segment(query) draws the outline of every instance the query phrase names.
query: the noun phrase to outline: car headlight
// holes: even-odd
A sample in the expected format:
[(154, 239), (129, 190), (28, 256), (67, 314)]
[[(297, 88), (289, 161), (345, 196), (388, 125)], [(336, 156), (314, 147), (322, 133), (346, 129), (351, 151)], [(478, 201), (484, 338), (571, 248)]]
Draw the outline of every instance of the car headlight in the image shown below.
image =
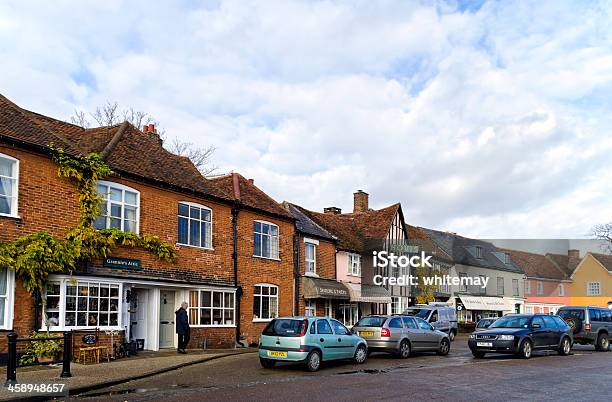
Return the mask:
[(510, 340), (514, 340), (514, 336), (512, 335), (500, 335), (499, 338), (499, 340), (508, 341)]
[(470, 334), (469, 337), (471, 339), (475, 339), (476, 337), (476, 335), (474, 334)]

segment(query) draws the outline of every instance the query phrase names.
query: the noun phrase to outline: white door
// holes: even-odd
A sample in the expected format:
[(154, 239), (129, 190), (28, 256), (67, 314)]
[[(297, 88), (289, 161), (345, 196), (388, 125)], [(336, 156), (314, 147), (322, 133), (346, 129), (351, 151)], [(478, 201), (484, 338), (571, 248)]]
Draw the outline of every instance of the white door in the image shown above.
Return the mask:
[(175, 291), (160, 290), (160, 314), (159, 337), (159, 348), (167, 348), (174, 347), (175, 319)]
[(149, 289), (133, 289), (136, 299), (135, 303), (132, 303), (130, 316), (132, 339), (145, 339), (145, 348), (149, 349), (147, 333), (147, 321), (148, 303)]

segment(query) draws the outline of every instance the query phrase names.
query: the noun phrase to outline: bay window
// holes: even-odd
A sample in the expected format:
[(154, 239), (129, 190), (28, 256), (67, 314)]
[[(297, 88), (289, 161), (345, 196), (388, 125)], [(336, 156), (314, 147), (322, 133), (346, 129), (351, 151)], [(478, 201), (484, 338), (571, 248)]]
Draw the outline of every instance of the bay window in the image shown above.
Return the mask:
[(278, 287), (270, 284), (256, 284), (254, 288), (253, 317), (253, 321), (262, 320), (269, 320), (278, 317)]
[(254, 256), (273, 259), (279, 259), (279, 230), (277, 225), (271, 223), (260, 221), (254, 221)]
[(100, 205), (100, 210), (101, 214), (94, 223), (95, 229), (104, 229), (115, 228), (125, 232), (138, 233), (139, 227), (139, 206), (140, 196), (138, 191), (124, 185), (110, 182), (100, 181), (97, 186), (98, 193), (102, 196), (103, 200)]
[(212, 290), (203, 289), (199, 290), (191, 290), (189, 293), (189, 305), (188, 309), (189, 323), (192, 326), (231, 326), (235, 325), (235, 315), (234, 311), (235, 301), (234, 291)]
[(198, 247), (207, 248), (212, 248), (212, 210), (202, 205), (186, 202), (178, 202), (178, 244), (187, 245)]
[(11, 216), (17, 216), (18, 198), (18, 187), (19, 165), (19, 161), (16, 159), (7, 155), (0, 154), (0, 215)]
[(65, 279), (56, 281), (48, 281), (45, 291), (45, 316), (42, 325), (49, 328), (55, 327), (76, 329), (81, 328), (120, 328), (121, 324), (120, 308), (122, 287), (120, 283), (112, 283), (82, 280), (75, 281)]

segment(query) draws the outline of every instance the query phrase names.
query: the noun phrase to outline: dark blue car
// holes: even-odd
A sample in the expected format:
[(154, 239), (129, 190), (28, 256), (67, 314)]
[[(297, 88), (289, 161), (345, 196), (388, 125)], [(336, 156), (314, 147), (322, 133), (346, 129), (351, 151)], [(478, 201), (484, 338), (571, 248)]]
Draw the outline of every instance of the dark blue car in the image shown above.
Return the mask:
[(569, 355), (573, 342), (571, 328), (560, 317), (542, 314), (528, 315), (513, 314), (498, 318), (487, 330), (472, 333), (469, 338), (468, 344), (475, 358), (482, 358), (487, 353), (506, 353), (515, 354), (526, 359), (530, 358), (534, 350), (556, 350), (561, 355)]

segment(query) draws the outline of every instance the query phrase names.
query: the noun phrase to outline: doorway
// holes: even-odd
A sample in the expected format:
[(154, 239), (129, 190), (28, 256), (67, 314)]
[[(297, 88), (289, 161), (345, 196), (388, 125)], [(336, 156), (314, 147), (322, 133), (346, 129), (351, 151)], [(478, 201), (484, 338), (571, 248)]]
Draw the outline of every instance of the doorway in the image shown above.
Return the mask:
[(147, 318), (148, 314), (149, 290), (141, 288), (134, 288), (132, 291), (132, 298), (130, 304), (130, 333), (133, 340), (142, 339), (146, 340), (144, 346), (146, 350), (150, 347), (148, 344), (147, 330), (148, 322)]
[(174, 347), (174, 342), (175, 324), (174, 320), (175, 300), (175, 292), (173, 291), (161, 290), (160, 294), (159, 337), (159, 348), (170, 348)]

